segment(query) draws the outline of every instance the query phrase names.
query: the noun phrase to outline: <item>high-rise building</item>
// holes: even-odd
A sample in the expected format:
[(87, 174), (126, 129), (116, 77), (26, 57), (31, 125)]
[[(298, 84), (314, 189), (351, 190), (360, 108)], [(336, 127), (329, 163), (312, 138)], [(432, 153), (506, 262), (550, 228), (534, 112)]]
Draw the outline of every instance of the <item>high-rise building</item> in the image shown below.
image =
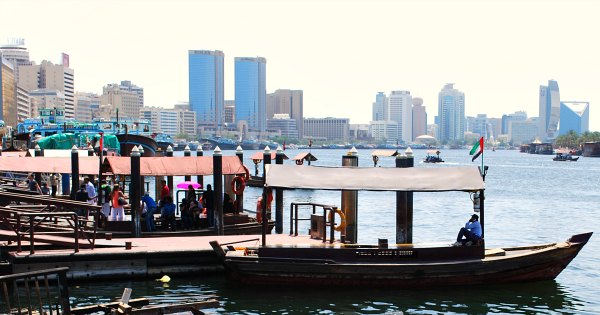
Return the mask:
[(139, 118), (141, 106), (139, 96), (136, 92), (121, 89), (120, 84), (107, 84), (103, 89), (103, 93), (100, 97), (100, 105), (110, 105), (118, 112), (119, 118), (126, 118), (137, 119)]
[(131, 81), (125, 80), (126, 81), (121, 81), (120, 86), (119, 86), (121, 90), (124, 90), (132, 92), (138, 95), (140, 107), (144, 107), (144, 89), (131, 83)]
[(541, 85), (539, 89), (539, 117), (538, 121), (539, 127), (539, 131), (538, 135), (542, 141), (547, 141), (556, 138), (558, 130), (558, 126), (560, 118), (560, 94), (557, 81), (553, 80), (548, 80), (548, 86)]
[(196, 119), (198, 126), (207, 131), (215, 132), (222, 129), (223, 123), (224, 97), (224, 53), (221, 51), (191, 50), (188, 52), (189, 72), (189, 100), (191, 110), (196, 113)]
[(76, 104), (75, 109), (75, 120), (82, 122), (91, 122), (95, 118), (94, 114), (98, 111), (100, 104), (100, 97), (98, 94), (85, 92), (77, 92), (75, 95)]
[(500, 135), (503, 133), (501, 133), (502, 125), (502, 119), (498, 118), (489, 118), (487, 119), (488, 123), (488, 129), (487, 127), (488, 135), (491, 139), (493, 137), (494, 140), (498, 140)]
[(423, 99), (419, 97), (412, 98), (413, 105), (412, 110), (412, 133), (413, 141), (416, 137), (427, 134), (427, 115), (425, 106), (423, 106)]
[(36, 116), (31, 111), (31, 101), (29, 92), (17, 84), (17, 91), (16, 89), (17, 97), (17, 120), (19, 123), (25, 121), (25, 119)]
[(384, 92), (379, 92), (377, 93), (375, 102), (373, 103), (372, 120), (375, 121), (384, 121), (389, 119), (389, 114), (387, 97)]
[(579, 134), (584, 132), (589, 131), (589, 102), (566, 101), (561, 103), (560, 110), (560, 125), (559, 134), (562, 135), (569, 133), (572, 130)]
[(538, 117), (533, 117), (526, 120), (517, 120), (509, 122), (509, 138), (513, 145), (517, 145), (534, 142), (538, 131)]
[(31, 112), (33, 117), (36, 117), (40, 115), (40, 111), (44, 109), (58, 109), (62, 110), (65, 106), (65, 95), (61, 91), (54, 89), (38, 89), (29, 91), (30, 98), (31, 104)]
[(8, 43), (0, 46), (0, 54), (9, 62), (13, 64), (15, 75), (15, 79), (18, 83), (19, 79), (19, 66), (28, 65), (32, 64), (29, 58), (29, 52), (25, 46), (24, 39), (20, 38), (10, 39)]
[(298, 129), (296, 124), (296, 120), (290, 118), (289, 114), (274, 114), (273, 118), (267, 119), (267, 131), (272, 132), (279, 133), (283, 137), (290, 139), (298, 139)]
[(234, 126), (235, 124), (235, 100), (225, 100), (224, 113), (224, 122), (229, 125)]
[(450, 83), (445, 85), (443, 89), (439, 92), (438, 99), (439, 132), (438, 140), (444, 142), (462, 140), (464, 139), (464, 133), (466, 129), (465, 116), (465, 95), (461, 92), (453, 87), (453, 83)]
[(502, 126), (501, 133), (503, 134), (507, 134), (509, 133), (508, 128), (510, 121), (523, 121), (527, 119), (527, 113), (524, 111), (516, 111), (515, 113), (511, 114), (506, 114), (502, 116)]
[(370, 130), (370, 134), (373, 139), (376, 143), (383, 143), (393, 145), (397, 144), (398, 140), (398, 122), (389, 120), (387, 121), (379, 120), (381, 121), (371, 121), (369, 125)]
[(484, 139), (488, 139), (489, 138), (488, 127), (488, 123), (487, 114), (478, 114), (475, 118), (473, 122), (472, 130), (470, 130), (474, 133), (479, 134), (480, 137), (484, 137)]
[(34, 62), (30, 65), (23, 65), (19, 66), (19, 80), (18, 84), (25, 89), (29, 91), (40, 89), (51, 89), (60, 91), (64, 96), (64, 106), (65, 118), (75, 118), (75, 102), (74, 73), (73, 69), (69, 68), (67, 64), (54, 64), (50, 61), (44, 60), (38, 65)]
[(318, 138), (327, 140), (348, 142), (349, 136), (349, 118), (334, 118), (328, 117), (326, 118), (304, 118), (304, 138), (311, 138), (313, 139)]
[(266, 59), (261, 57), (235, 57), (235, 115), (236, 123), (242, 121), (247, 121), (249, 131), (266, 132)]
[(290, 118), (295, 120), (299, 135), (303, 135), (303, 90), (279, 89), (274, 92), (267, 95), (267, 103), (266, 107), (267, 119), (273, 118), (275, 114), (288, 114)]
[(397, 138), (400, 142), (409, 143), (413, 141), (412, 132), (412, 97), (409, 91), (392, 91), (388, 98), (389, 120), (396, 121), (398, 124), (398, 134)]
[(0, 55), (0, 118), (4, 123), (6, 125), (16, 127), (17, 121), (16, 84), (13, 64), (9, 62)]
[(143, 107), (140, 111), (140, 119), (147, 120), (151, 122), (151, 130), (154, 132), (160, 132), (171, 136), (175, 136), (179, 134), (196, 135), (196, 114), (191, 111), (183, 109), (168, 109), (156, 107)]

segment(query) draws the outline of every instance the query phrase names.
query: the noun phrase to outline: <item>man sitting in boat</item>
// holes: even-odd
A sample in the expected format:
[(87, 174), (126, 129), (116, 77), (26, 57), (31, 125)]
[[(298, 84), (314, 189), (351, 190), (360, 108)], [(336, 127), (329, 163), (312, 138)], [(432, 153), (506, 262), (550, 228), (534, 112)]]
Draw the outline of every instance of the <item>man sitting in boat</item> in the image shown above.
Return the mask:
[(465, 225), (465, 227), (460, 229), (457, 237), (457, 241), (452, 246), (461, 246), (465, 245), (470, 246), (474, 243), (481, 239), (482, 230), (480, 222), (478, 220), (478, 214), (473, 214), (470, 219)]

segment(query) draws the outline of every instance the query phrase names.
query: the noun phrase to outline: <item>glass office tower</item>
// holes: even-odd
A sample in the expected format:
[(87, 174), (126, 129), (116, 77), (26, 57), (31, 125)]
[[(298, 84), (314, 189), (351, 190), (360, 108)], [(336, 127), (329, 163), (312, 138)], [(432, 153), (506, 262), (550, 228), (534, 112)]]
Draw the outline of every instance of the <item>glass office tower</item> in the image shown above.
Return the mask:
[(195, 112), (198, 126), (210, 131), (218, 131), (222, 129), (223, 121), (224, 99), (224, 53), (221, 51), (189, 50), (189, 100), (191, 110)]
[(568, 133), (572, 130), (579, 134), (584, 132), (589, 131), (589, 102), (566, 102), (561, 102), (560, 110), (560, 114), (559, 135), (564, 135)]
[(243, 121), (247, 122), (249, 131), (262, 132), (266, 132), (266, 59), (261, 57), (251, 58), (253, 57), (235, 57), (235, 115), (236, 123)]

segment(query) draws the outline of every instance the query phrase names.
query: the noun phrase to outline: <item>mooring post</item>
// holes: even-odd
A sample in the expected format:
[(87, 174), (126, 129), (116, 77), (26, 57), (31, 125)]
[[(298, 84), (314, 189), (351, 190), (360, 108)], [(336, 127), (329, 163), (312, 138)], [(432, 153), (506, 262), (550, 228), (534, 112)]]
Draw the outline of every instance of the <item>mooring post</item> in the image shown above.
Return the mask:
[[(243, 204), (244, 196), (243, 191), (240, 195), (236, 195), (235, 198), (236, 198), (237, 208), (236, 212), (238, 213), (242, 213), (244, 208), (243, 209)], [(242, 147), (238, 145), (238, 147), (236, 149), (236, 155), (242, 164), (243, 166), (243, 157), (244, 153)]]
[(223, 208), (223, 182), (222, 159), (222, 154), (221, 149), (217, 146), (213, 152), (213, 173), (214, 195), (215, 226), (217, 231), (217, 235), (224, 235)]
[(78, 149), (74, 144), (71, 151), (71, 193), (70, 195), (73, 200), (77, 191), (79, 188), (79, 170)]
[[(345, 231), (341, 231), (342, 238), (342, 242), (357, 243), (358, 235), (358, 227), (357, 223), (358, 213), (358, 192), (354, 190), (342, 190), (341, 195), (341, 211), (345, 214), (346, 220), (346, 226)], [(351, 147), (353, 148), (342, 157), (342, 167), (358, 167), (358, 153), (355, 147)]]
[[(40, 147), (39, 144), (36, 144), (34, 152), (34, 156), (37, 157), (43, 157), (43, 152)], [(41, 181), (42, 181), (42, 177), (40, 172), (36, 172), (34, 175), (34, 178), (37, 183), (41, 189), (42, 184)]]
[[(190, 157), (191, 155), (191, 151), (189, 146), (187, 144), (184, 150), (184, 157)], [(185, 175), (184, 178), (185, 181), (191, 181), (191, 175)], [(190, 202), (189, 200), (188, 202)]]
[[(200, 188), (202, 189), (206, 188), (204, 186), (203, 179), (203, 175), (197, 175), (197, 183), (200, 184)], [(203, 156), (202, 144), (198, 144), (198, 146), (196, 150), (196, 156), (198, 157)]]
[[(396, 194), (396, 244), (402, 244), (407, 243), (408, 238), (407, 231), (407, 192), (403, 191), (397, 191)], [(396, 168), (406, 168), (407, 164), (407, 159), (404, 154), (398, 153), (395, 160)]]
[[(275, 216), (276, 225), (275, 226), (275, 233), (279, 234), (283, 233), (283, 189), (277, 188), (275, 192), (276, 209)], [(276, 164), (283, 165), (284, 155), (282, 148), (278, 145), (276, 153)]]
[[(413, 208), (413, 191), (408, 191), (407, 194), (407, 200), (406, 204), (407, 204), (406, 210), (407, 216), (407, 226), (406, 224), (407, 230), (407, 243), (413, 243), (413, 213), (414, 215)], [(414, 167), (414, 155), (411, 148), (409, 147), (405, 150), (406, 158), (407, 158), (406, 167), (410, 168)]]
[[(170, 193), (174, 200), (175, 200), (175, 195), (173, 181), (173, 176), (168, 176), (167, 179), (167, 185), (169, 188)], [(173, 148), (169, 145), (167, 148), (166, 152), (166, 156), (169, 157), (173, 157)]]
[(140, 155), (138, 147), (134, 146), (130, 154), (131, 178), (131, 185), (129, 199), (130, 204), (131, 208), (132, 228), (132, 232), (133, 236), (137, 238), (141, 236), (140, 212)]

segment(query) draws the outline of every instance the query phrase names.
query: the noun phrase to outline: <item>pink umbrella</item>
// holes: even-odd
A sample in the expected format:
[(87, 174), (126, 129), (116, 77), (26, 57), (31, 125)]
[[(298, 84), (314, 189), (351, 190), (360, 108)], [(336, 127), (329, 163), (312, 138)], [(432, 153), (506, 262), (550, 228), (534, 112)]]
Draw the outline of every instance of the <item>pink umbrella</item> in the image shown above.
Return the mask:
[(177, 188), (184, 189), (188, 189), (190, 184), (191, 185), (192, 185), (194, 189), (202, 188), (200, 187), (202, 186), (198, 183), (190, 181), (185, 181), (180, 183), (179, 182), (176, 186)]

